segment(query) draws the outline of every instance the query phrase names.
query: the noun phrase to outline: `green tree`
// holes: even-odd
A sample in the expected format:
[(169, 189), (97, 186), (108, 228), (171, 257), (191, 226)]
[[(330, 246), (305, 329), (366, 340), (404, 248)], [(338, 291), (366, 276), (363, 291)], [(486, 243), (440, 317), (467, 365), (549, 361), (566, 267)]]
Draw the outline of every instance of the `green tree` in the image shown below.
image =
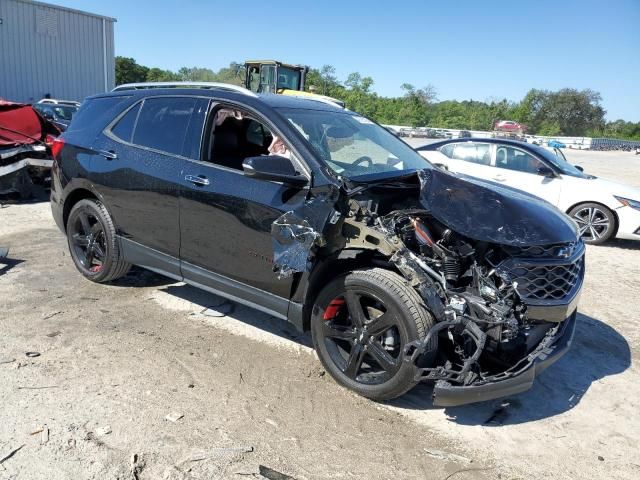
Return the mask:
[(115, 59), (115, 79), (116, 85), (119, 85), (127, 83), (137, 83), (146, 81), (149, 68), (138, 64), (133, 58), (118, 56)]

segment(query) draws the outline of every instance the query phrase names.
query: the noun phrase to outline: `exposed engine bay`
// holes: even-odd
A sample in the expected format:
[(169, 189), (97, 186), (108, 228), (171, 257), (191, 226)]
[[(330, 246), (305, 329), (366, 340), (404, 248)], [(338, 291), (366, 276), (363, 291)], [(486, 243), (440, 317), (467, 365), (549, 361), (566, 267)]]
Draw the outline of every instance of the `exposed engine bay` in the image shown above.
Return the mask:
[[(577, 242), (573, 226), (559, 223), (538, 230), (528, 216), (531, 200), (525, 194), (482, 188), (474, 192), (467, 181), (464, 189), (455, 189), (458, 178), (433, 169), (393, 183), (368, 184), (345, 187), (331, 214), (324, 210), (317, 223), (323, 233), (316, 236), (313, 201), (308, 202), (299, 222), (286, 222), (295, 216), (287, 214), (274, 224), (275, 256), (276, 262), (296, 250), (298, 261), (300, 249), (293, 246), (315, 244), (311, 254), (321, 256), (328, 251), (368, 251), (372, 262), (398, 271), (419, 294), (436, 322), (423, 339), (404, 346), (404, 360), (416, 365), (416, 380), (436, 381), (436, 388), (483, 385), (516, 376), (529, 367), (536, 356), (544, 357), (544, 351), (574, 312), (582, 282), (584, 246)], [(301, 271), (300, 261), (280, 266), (280, 274)], [(559, 304), (561, 313), (550, 314)], [(306, 256), (303, 263), (312, 263)]]
[[(444, 380), (463, 385), (492, 380), (496, 373), (502, 374), (518, 360), (525, 357), (554, 327), (553, 323), (528, 321), (526, 308), (518, 292), (518, 284), (501, 275), (495, 267), (506, 255), (499, 246), (472, 240), (454, 232), (421, 209), (396, 210), (379, 217), (353, 200), (354, 216), (344, 221), (347, 235), (356, 234), (355, 238), (349, 238), (348, 245), (375, 249), (389, 256), (389, 260), (418, 291), (437, 322), (424, 340), (407, 346), (405, 352), (407, 359), (417, 364), (421, 380)], [(436, 351), (425, 350), (432, 336), (438, 336), (438, 347)]]

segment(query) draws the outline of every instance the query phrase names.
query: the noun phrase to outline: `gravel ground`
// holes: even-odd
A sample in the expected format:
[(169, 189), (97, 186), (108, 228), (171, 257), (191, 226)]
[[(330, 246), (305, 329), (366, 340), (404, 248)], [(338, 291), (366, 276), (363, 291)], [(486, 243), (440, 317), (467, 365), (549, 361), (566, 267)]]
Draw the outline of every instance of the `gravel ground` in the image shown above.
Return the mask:
[[(431, 406), (429, 386), (422, 386), (391, 404), (376, 404), (338, 387), (324, 372), (310, 348), (310, 338), (268, 316), (139, 269), (113, 285), (95, 285), (83, 279), (72, 265), (63, 235), (55, 228), (45, 201), (0, 208), (0, 246), (11, 246), (10, 260), (0, 270), (0, 479), (157, 479), (274, 478), (262, 465), (297, 479), (352, 478), (518, 479), (639, 478), (640, 466), (636, 448), (640, 441), (640, 377), (636, 363), (640, 349), (640, 243), (618, 241), (602, 247), (587, 247), (588, 269), (580, 309), (580, 321), (572, 351), (540, 377), (531, 391), (504, 400), (446, 409)], [(584, 166), (588, 172), (640, 186), (640, 159), (631, 154), (567, 151), (569, 159)], [(39, 352), (37, 357), (26, 356), (26, 352)]]

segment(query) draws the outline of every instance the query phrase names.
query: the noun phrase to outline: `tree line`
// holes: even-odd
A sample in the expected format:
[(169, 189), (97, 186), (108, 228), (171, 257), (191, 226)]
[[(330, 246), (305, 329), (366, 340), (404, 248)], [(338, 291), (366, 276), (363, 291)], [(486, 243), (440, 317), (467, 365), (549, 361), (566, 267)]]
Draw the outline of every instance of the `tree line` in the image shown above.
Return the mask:
[[(349, 74), (344, 81), (339, 81), (334, 66), (326, 65), (318, 69), (312, 67), (307, 76), (305, 89), (342, 100), (349, 109), (371, 118), (382, 124), (404, 125), (416, 127), (429, 126), (442, 128), (490, 131), (497, 120), (514, 120), (528, 126), (528, 133), (541, 135), (605, 137), (634, 140), (640, 140), (640, 122), (628, 122), (621, 119), (609, 122), (605, 121), (601, 95), (594, 90), (566, 88), (555, 91), (532, 89), (518, 102), (505, 99), (484, 101), (472, 100), (448, 100), (438, 101), (436, 88), (430, 84), (421, 88), (406, 83), (401, 86), (403, 94), (398, 97), (380, 96), (372, 90), (374, 80), (357, 72)], [(243, 64), (234, 62), (216, 72), (208, 68), (192, 67), (182, 67), (177, 72), (139, 65), (133, 58), (118, 56), (116, 60), (116, 84), (140, 82), (171, 81), (205, 81), (229, 83), (242, 85), (244, 81)]]

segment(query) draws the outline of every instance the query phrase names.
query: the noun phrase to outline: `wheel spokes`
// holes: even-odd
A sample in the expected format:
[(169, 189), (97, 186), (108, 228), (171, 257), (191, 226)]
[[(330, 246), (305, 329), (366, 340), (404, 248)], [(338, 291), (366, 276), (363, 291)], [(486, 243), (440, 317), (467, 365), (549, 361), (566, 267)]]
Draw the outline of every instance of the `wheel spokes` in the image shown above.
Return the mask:
[(359, 343), (355, 343), (352, 347), (345, 365), (344, 372), (349, 378), (354, 379), (356, 378), (362, 364), (364, 357), (365, 351), (364, 346)]
[(92, 229), (90, 223), (89, 219), (88, 214), (84, 212), (80, 212), (79, 217), (83, 232), (86, 236), (90, 234)]
[(325, 337), (330, 338), (336, 339), (351, 340), (355, 338), (356, 334), (355, 330), (351, 327), (347, 326), (338, 325), (331, 321), (325, 321), (323, 325), (323, 332)]
[(371, 338), (368, 343), (368, 348), (367, 350), (370, 355), (378, 364), (381, 368), (387, 372), (390, 372), (396, 369), (397, 365), (397, 360), (390, 355), (374, 338)]
[(78, 233), (72, 235), (72, 239), (75, 245), (79, 246), (80, 247), (87, 247), (89, 243), (89, 239), (86, 235), (82, 235)]
[(389, 312), (385, 312), (367, 324), (368, 333), (372, 336), (378, 336), (383, 334), (389, 329), (395, 325), (394, 318)]
[(347, 291), (345, 295), (345, 299), (347, 304), (347, 308), (353, 325), (357, 328), (363, 327), (366, 321), (366, 318), (363, 307), (361, 303), (361, 295), (355, 292), (351, 291)]

